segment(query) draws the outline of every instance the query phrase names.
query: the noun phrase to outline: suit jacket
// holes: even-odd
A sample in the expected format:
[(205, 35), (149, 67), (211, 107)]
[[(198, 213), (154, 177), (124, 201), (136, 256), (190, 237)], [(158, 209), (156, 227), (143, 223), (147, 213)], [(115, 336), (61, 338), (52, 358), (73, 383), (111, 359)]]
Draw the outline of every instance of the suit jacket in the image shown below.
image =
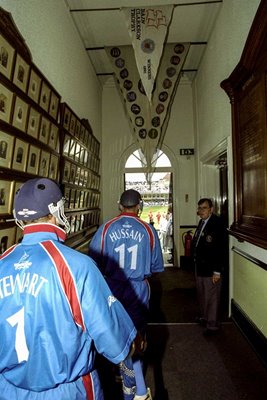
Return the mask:
[(214, 271), (218, 272), (222, 272), (224, 267), (226, 264), (226, 259), (228, 256), (227, 237), (227, 233), (226, 228), (221, 219), (221, 218), (214, 214), (212, 214), (206, 224), (199, 238), (197, 246), (196, 233), (192, 242), (191, 253), (195, 263), (196, 271), (197, 276), (212, 276)]

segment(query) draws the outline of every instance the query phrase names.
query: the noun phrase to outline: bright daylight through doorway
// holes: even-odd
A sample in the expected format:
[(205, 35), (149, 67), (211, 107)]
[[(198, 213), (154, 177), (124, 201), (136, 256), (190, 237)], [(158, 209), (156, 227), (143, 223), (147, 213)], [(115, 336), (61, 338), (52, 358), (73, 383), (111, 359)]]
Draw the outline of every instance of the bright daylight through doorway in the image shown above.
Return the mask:
[(171, 177), (172, 175), (170, 171), (171, 164), (168, 158), (162, 151), (158, 151), (154, 167), (154, 172), (147, 176), (144, 172), (144, 165), (138, 151), (135, 151), (128, 159), (125, 166), (125, 189), (135, 189), (141, 193), (144, 203), (143, 211), (140, 217), (143, 220), (153, 225), (157, 231), (159, 236), (164, 257), (165, 265), (171, 265), (173, 264), (172, 213), (172, 190)]

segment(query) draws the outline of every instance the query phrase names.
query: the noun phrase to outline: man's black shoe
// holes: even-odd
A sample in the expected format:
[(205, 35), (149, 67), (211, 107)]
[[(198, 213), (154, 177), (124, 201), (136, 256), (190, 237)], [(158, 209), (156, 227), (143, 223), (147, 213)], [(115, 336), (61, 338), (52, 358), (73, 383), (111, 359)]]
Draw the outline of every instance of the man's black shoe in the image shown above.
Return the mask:
[(195, 322), (203, 326), (206, 324), (206, 320), (204, 318), (200, 317), (196, 317), (195, 320)]

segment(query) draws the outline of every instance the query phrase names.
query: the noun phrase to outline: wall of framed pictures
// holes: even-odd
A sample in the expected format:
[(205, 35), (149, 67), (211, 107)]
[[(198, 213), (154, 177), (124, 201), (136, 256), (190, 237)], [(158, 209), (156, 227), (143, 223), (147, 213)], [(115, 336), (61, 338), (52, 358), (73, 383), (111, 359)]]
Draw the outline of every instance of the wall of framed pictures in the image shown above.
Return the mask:
[(70, 246), (78, 247), (88, 240), (95, 231), (99, 222), (100, 179), (99, 172), (100, 161), (99, 156), (100, 145), (94, 136), (88, 121), (79, 118), (66, 103), (62, 103), (61, 96), (44, 75), (32, 61), (31, 54), (15, 25), (11, 15), (0, 7), (0, 253), (20, 239), (22, 232), (14, 223), (12, 212), (14, 195), (19, 186), (28, 179), (36, 177), (48, 177), (58, 182), (61, 186), (66, 199), (66, 213), (69, 218), (71, 226), (71, 232), (67, 241)]

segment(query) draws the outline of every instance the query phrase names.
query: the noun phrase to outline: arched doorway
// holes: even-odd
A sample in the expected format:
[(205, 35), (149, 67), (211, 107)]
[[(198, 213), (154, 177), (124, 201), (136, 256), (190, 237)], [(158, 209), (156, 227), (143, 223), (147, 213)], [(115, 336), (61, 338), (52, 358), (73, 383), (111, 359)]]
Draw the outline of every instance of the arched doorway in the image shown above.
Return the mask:
[(173, 265), (173, 218), (172, 214), (173, 206), (173, 192), (171, 163), (167, 155), (161, 150), (156, 151), (153, 161), (153, 172), (147, 172), (145, 161), (140, 150), (134, 150), (126, 161), (124, 171), (124, 189), (136, 189), (141, 193), (144, 203), (144, 208), (140, 218), (145, 221), (152, 224), (158, 232), (163, 252), (165, 266)]

